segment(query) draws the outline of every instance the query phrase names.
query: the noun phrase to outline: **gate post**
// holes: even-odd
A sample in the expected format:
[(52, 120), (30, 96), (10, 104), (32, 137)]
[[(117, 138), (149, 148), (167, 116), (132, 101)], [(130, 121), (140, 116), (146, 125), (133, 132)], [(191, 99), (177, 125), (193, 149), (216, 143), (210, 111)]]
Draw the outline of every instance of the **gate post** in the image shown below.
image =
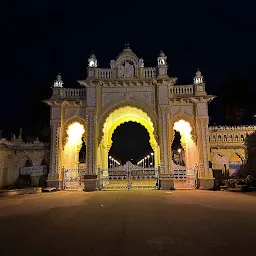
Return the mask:
[(101, 184), (101, 172), (100, 167), (98, 167), (97, 176), (97, 189), (100, 190), (102, 189)]
[(156, 170), (157, 172), (157, 189), (160, 190), (160, 167), (159, 164)]
[(62, 170), (62, 188), (64, 191), (65, 187), (65, 170), (64, 165), (61, 170)]

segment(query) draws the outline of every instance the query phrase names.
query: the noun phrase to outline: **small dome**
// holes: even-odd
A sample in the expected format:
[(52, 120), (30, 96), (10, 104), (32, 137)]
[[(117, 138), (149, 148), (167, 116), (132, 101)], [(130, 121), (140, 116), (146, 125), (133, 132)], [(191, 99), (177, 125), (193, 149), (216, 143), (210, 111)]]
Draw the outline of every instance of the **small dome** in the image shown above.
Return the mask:
[(131, 51), (130, 44), (128, 43), (126, 43), (124, 47), (124, 50), (122, 51)]
[(161, 49), (159, 56), (161, 57), (165, 57), (165, 55), (163, 51)]
[(202, 76), (202, 74), (200, 70), (198, 68), (198, 71), (196, 73), (196, 77), (198, 77)]

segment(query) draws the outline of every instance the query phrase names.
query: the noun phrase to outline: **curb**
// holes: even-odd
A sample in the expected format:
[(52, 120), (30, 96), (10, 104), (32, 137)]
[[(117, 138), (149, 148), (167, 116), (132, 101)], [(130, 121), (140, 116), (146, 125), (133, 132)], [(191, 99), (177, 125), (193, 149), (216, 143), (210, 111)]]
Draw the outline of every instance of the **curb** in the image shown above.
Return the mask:
[(16, 196), (18, 195), (33, 194), (40, 193), (42, 192), (42, 188), (29, 188), (25, 189), (21, 189), (7, 190), (1, 190), (0, 193), (0, 197)]

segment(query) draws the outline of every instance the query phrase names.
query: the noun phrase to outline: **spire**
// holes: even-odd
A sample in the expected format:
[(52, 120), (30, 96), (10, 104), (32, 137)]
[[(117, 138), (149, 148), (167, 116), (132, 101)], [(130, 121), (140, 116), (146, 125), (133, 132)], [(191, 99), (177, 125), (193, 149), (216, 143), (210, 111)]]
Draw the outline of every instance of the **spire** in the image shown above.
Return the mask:
[(88, 59), (88, 67), (95, 68), (97, 67), (97, 59), (95, 55), (95, 54), (92, 53)]
[(54, 86), (52, 87), (57, 88), (62, 88), (63, 87), (63, 83), (62, 78), (60, 73), (58, 73), (58, 74), (55, 81), (54, 82)]
[(124, 50), (131, 50), (130, 45), (129, 43), (125, 43)]
[(167, 57), (161, 49), (158, 59), (158, 66), (167, 65), (167, 60), (166, 62), (167, 58)]
[(201, 72), (198, 67), (198, 70), (195, 74), (194, 80), (194, 84), (200, 84), (204, 83), (204, 77), (203, 77)]

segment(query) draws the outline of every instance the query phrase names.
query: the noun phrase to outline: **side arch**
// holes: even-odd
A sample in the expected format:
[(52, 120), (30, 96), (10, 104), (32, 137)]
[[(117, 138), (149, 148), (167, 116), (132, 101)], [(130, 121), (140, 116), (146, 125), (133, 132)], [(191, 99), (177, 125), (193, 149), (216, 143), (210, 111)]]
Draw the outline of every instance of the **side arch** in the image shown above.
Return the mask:
[(189, 123), (191, 127), (191, 137), (194, 143), (197, 145), (197, 136), (195, 126), (195, 118), (187, 114), (183, 113), (180, 113), (175, 115), (170, 118), (169, 127), (169, 140), (171, 145), (173, 143), (174, 135), (174, 129), (173, 129), (175, 122), (178, 122), (179, 120), (183, 120)]
[(85, 131), (82, 136), (85, 137), (87, 137), (87, 124), (86, 120), (76, 115), (74, 115), (70, 117), (64, 122), (62, 130), (62, 142), (63, 148), (64, 148), (67, 142), (68, 137), (67, 130), (68, 132), (68, 127), (74, 123), (77, 123), (75, 122), (82, 124), (84, 127), (84, 131)]

